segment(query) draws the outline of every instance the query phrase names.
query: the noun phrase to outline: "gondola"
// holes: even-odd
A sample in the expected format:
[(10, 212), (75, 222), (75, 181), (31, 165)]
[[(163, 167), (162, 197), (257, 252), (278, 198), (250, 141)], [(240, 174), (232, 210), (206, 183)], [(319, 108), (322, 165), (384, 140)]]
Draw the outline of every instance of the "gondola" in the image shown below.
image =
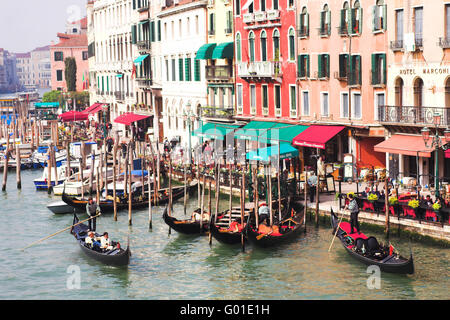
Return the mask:
[(245, 234), (250, 243), (259, 247), (273, 247), (283, 243), (291, 241), (297, 237), (304, 229), (300, 227), (303, 225), (304, 207), (302, 203), (292, 200), (288, 200), (286, 205), (282, 213), (282, 218), (281, 222), (276, 223), (279, 229), (279, 233), (272, 233), (262, 234), (257, 231), (254, 219), (251, 220), (247, 225), (245, 229)]
[[(166, 207), (163, 214), (163, 218), (166, 224), (171, 228), (180, 233), (185, 234), (191, 234), (189, 235), (199, 234), (197, 235), (204, 234), (209, 228), (209, 222), (204, 220), (200, 228), (200, 221), (193, 221), (190, 219), (183, 220), (179, 220), (173, 217), (168, 215), (168, 205)], [(200, 208), (194, 211), (200, 214)]]
[(375, 237), (368, 237), (362, 233), (356, 233), (350, 234), (350, 223), (346, 222), (343, 222), (339, 225), (339, 219), (332, 210), (331, 215), (331, 223), (333, 230), (333, 236), (336, 232), (336, 229), (339, 227), (336, 235), (340, 240), (343, 246), (350, 255), (359, 261), (367, 265), (374, 265), (379, 266), (381, 271), (400, 274), (414, 274), (414, 265), (412, 252), (409, 259), (403, 257), (390, 251), (388, 247), (381, 246)]
[[(131, 253), (128, 243), (126, 250), (120, 247), (109, 251), (104, 252), (96, 251), (86, 246), (84, 240), (87, 235), (87, 232), (89, 228), (86, 224), (81, 223), (71, 228), (70, 233), (74, 236), (78, 243), (82, 251), (88, 256), (104, 264), (114, 266), (124, 266), (129, 264)], [(76, 214), (74, 214), (73, 225), (77, 224), (80, 221)], [(96, 236), (100, 236), (99, 234), (95, 234)]]
[[(62, 199), (65, 203), (76, 209), (80, 211), (85, 211), (88, 200), (86, 198), (68, 197), (63, 191)], [(100, 209), (102, 213), (114, 212), (114, 204), (112, 200), (100, 200)], [(148, 207), (148, 196), (142, 199), (137, 199), (133, 200), (132, 205), (132, 209), (139, 209), (143, 208)], [(161, 189), (159, 193), (158, 205), (168, 204), (169, 199), (168, 189)], [(175, 187), (171, 190), (173, 190), (172, 200), (178, 200), (184, 196), (184, 185), (179, 187)], [(124, 199), (117, 202), (117, 211), (128, 208), (128, 199)], [(187, 192), (191, 193), (195, 189), (196, 183), (189, 186)]]
[[(230, 219), (229, 210), (219, 214), (215, 223), (214, 220), (211, 222), (210, 229), (211, 234), (218, 242), (231, 245), (240, 244), (242, 240), (241, 231), (239, 231), (239, 227), (241, 224), (241, 215), (239, 211), (241, 209), (235, 209), (236, 211), (232, 210), (231, 219), (231, 223), (236, 222), (238, 226), (230, 225)], [(244, 228), (245, 224), (248, 220), (250, 212), (246, 212), (244, 216)]]

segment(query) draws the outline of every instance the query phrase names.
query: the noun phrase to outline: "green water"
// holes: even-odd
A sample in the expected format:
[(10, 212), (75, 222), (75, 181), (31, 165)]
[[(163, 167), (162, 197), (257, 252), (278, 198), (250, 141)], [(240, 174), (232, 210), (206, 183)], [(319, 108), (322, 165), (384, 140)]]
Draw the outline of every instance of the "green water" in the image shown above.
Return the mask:
[[(227, 246), (214, 241), (211, 247), (206, 237), (180, 235), (173, 231), (168, 236), (168, 228), (162, 220), (162, 208), (154, 208), (153, 231), (148, 231), (148, 210), (133, 211), (133, 227), (128, 227), (127, 211), (120, 212), (118, 222), (114, 222), (111, 214), (104, 214), (97, 221), (97, 231), (107, 230), (111, 237), (125, 243), (128, 235), (130, 236), (132, 255), (129, 268), (118, 268), (105, 266), (89, 258), (82, 253), (69, 232), (62, 233), (24, 251), (19, 250), (34, 241), (71, 225), (72, 215), (55, 215), (46, 208), (47, 204), (60, 198), (35, 191), (32, 180), (40, 175), (41, 171), (23, 171), (21, 191), (16, 190), (15, 176), (11, 172), (6, 193), (0, 193), (1, 245), (0, 256), (0, 299), (448, 299), (450, 249), (412, 242), (416, 273), (409, 276), (381, 273), (380, 289), (368, 289), (367, 282), (370, 274), (366, 273), (367, 267), (354, 260), (347, 254), (339, 242), (335, 242), (329, 254), (328, 250), (332, 236), (330, 227), (322, 224), (318, 230), (310, 224), (306, 233), (293, 242), (276, 249), (266, 250), (249, 246), (242, 252), (240, 246)], [(67, 281), (71, 274), (67, 273), (69, 266), (79, 266), (81, 289), (68, 289)], [(390, 239), (401, 253), (409, 254), (409, 240), (394, 238)], [(175, 216), (183, 217), (183, 201), (174, 205)], [(188, 202), (191, 210), (197, 203), (196, 197)], [(225, 196), (220, 206), (227, 207), (227, 201)], [(383, 234), (373, 234), (381, 239)]]

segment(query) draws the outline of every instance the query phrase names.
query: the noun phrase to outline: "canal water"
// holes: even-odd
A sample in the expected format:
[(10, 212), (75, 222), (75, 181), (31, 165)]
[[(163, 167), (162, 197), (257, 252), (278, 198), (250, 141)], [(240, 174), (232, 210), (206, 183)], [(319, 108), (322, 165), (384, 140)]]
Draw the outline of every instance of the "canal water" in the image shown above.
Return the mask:
[[(416, 271), (414, 275), (381, 274), (380, 288), (371, 289), (366, 285), (371, 274), (367, 273), (367, 268), (349, 256), (339, 242), (335, 241), (330, 254), (328, 250), (332, 238), (330, 226), (321, 225), (319, 229), (308, 225), (307, 232), (294, 242), (275, 249), (265, 250), (248, 246), (244, 253), (239, 246), (227, 246), (214, 241), (210, 247), (207, 237), (180, 235), (173, 231), (171, 235), (162, 219), (163, 207), (154, 209), (153, 231), (148, 231), (148, 210), (133, 211), (133, 225), (128, 227), (127, 211), (120, 212), (118, 222), (114, 222), (112, 214), (105, 214), (96, 220), (98, 232), (108, 231), (111, 237), (125, 245), (128, 235), (131, 243), (132, 257), (128, 268), (107, 267), (93, 260), (83, 254), (68, 231), (49, 239), (26, 250), (20, 249), (35, 241), (71, 225), (72, 215), (55, 215), (46, 208), (47, 204), (59, 198), (34, 189), (32, 180), (40, 176), (41, 171), (22, 171), (22, 191), (16, 189), (15, 176), (11, 171), (6, 192), (0, 194), (0, 271), (0, 299), (246, 299), (449, 299), (449, 269), (450, 249), (412, 242)], [(409, 255), (409, 240), (393, 238), (392, 242), (400, 252)], [(74, 270), (80, 270), (80, 289), (69, 289)], [(183, 201), (174, 204), (175, 216), (183, 217)], [(190, 212), (197, 202), (195, 197), (189, 201)], [(222, 205), (227, 207), (227, 201), (224, 197)], [(373, 234), (381, 239), (383, 234)]]

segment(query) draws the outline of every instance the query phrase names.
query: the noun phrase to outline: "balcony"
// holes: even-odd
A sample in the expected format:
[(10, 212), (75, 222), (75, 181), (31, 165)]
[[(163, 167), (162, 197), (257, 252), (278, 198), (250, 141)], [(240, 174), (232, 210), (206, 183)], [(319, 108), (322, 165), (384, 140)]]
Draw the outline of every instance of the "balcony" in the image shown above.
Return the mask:
[(342, 72), (342, 73), (338, 71), (337, 71), (335, 72), (334, 73), (334, 78), (338, 80), (338, 81), (342, 81), (346, 82), (348, 81), (348, 77), (346, 72)]
[(253, 13), (248, 13), (243, 15), (243, 22), (248, 24), (256, 22), (255, 21), (255, 17)]
[(440, 37), (439, 40), (439, 46), (444, 49), (446, 49), (450, 48), (450, 37)]
[(390, 49), (394, 51), (399, 51), (403, 50), (403, 40), (394, 40), (396, 41), (391, 41), (390, 44)]
[(254, 18), (256, 22), (263, 22), (267, 20), (267, 15), (265, 11), (259, 11), (254, 14)]
[(136, 44), (138, 48), (139, 51), (143, 51), (150, 50), (150, 42), (147, 40), (141, 40), (143, 41), (138, 41)]
[(301, 27), (297, 32), (299, 38), (307, 38), (309, 36), (309, 32), (308, 28), (304, 27), (306, 26), (301, 26)]
[(135, 79), (137, 83), (140, 88), (149, 87), (152, 85), (152, 81), (151, 78), (143, 76), (142, 77), (138, 77)]
[(124, 101), (125, 99), (125, 93), (120, 91), (116, 91), (114, 94), (115, 97), (117, 101)]
[(209, 106), (205, 106), (200, 108), (200, 116), (204, 118), (229, 119), (232, 119), (234, 115), (234, 107), (225, 107)]
[(274, 79), (282, 77), (281, 62), (265, 61), (256, 61), (254, 62), (248, 62), (250, 63), (244, 62), (238, 63), (238, 76), (244, 79), (252, 79), (265, 78)]
[(415, 38), (414, 45), (415, 43), (415, 49), (417, 50), (421, 50), (423, 47), (423, 38)]
[(323, 25), (323, 26), (319, 28), (318, 33), (319, 31), (319, 36), (322, 37), (328, 37), (329, 35), (329, 30), (330, 26), (328, 25)]
[(267, 20), (275, 20), (280, 19), (280, 10), (268, 10), (267, 13)]
[(426, 126), (434, 126), (433, 115), (436, 113), (441, 115), (440, 126), (448, 126), (450, 123), (450, 113), (448, 108), (417, 106), (380, 106), (378, 109), (378, 121), (384, 124), (403, 125), (412, 125), (421, 127)]
[(206, 79), (209, 80), (226, 80), (226, 81), (230, 80), (233, 76), (232, 70), (232, 66), (228, 65), (229, 66), (206, 66)]
[(145, 4), (141, 5), (138, 9), (137, 7), (137, 10), (139, 13), (146, 11), (150, 10), (149, 9), (149, 4)]

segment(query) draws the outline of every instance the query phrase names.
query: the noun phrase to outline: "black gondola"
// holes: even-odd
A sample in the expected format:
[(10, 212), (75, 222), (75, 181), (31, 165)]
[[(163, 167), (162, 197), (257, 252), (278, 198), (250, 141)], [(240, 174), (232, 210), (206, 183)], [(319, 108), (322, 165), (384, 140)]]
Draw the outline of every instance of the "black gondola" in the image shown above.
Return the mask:
[[(120, 247), (106, 252), (96, 251), (86, 246), (84, 240), (87, 235), (89, 227), (82, 223), (71, 228), (70, 233), (74, 236), (78, 243), (82, 251), (88, 256), (98, 261), (107, 265), (116, 266), (124, 266), (129, 264), (131, 253), (128, 243), (126, 250)], [(80, 221), (76, 214), (74, 214), (73, 225), (77, 224)], [(97, 234), (95, 235), (99, 237), (101, 235)]]
[(375, 237), (368, 237), (362, 233), (356, 233), (350, 234), (350, 222), (341, 222), (340, 226), (338, 218), (332, 210), (331, 215), (331, 223), (334, 235), (339, 224), (339, 229), (336, 235), (340, 240), (343, 246), (350, 255), (359, 261), (367, 265), (375, 265), (379, 266), (381, 271), (400, 274), (414, 274), (414, 266), (412, 252), (409, 259), (403, 257), (390, 251), (388, 247), (381, 246)]
[[(191, 234), (189, 235), (197, 234), (199, 235), (205, 233), (209, 228), (209, 221), (204, 221), (200, 229), (200, 221), (194, 221), (190, 219), (183, 220), (179, 220), (175, 218), (168, 215), (168, 205), (166, 207), (163, 214), (163, 218), (166, 224), (173, 229), (178, 232), (184, 234)], [(194, 211), (200, 214), (200, 208)]]
[[(77, 210), (82, 211), (86, 210), (87, 199), (81, 199), (77, 197), (70, 197), (63, 193), (62, 198), (64, 202)], [(99, 205), (102, 213), (114, 212), (114, 204), (112, 200), (101, 200)], [(142, 199), (135, 199), (132, 204), (132, 209), (139, 209), (143, 208), (148, 207), (148, 196)], [(168, 189), (159, 190), (159, 194), (158, 205), (167, 204), (169, 200), (169, 196)], [(182, 186), (173, 188), (173, 193), (172, 200), (178, 200), (184, 196), (184, 186)], [(124, 199), (117, 203), (117, 211), (124, 209), (128, 209), (128, 199)], [(189, 186), (187, 192), (191, 193), (195, 189), (196, 183)]]
[(291, 241), (297, 237), (304, 229), (300, 227), (303, 225), (304, 207), (300, 202), (294, 201), (288, 201), (288, 204), (282, 212), (282, 220), (274, 225), (278, 225), (279, 233), (274, 233), (260, 234), (256, 229), (255, 221), (252, 220), (247, 226), (245, 230), (246, 236), (250, 243), (260, 247), (273, 247), (285, 242)]
[(230, 221), (230, 217), (229, 210), (225, 212), (219, 214), (216, 221), (212, 221), (210, 227), (210, 231), (212, 236), (218, 241), (222, 243), (232, 245), (241, 243), (242, 239), (241, 233), (241, 229), (245, 228), (245, 223), (247, 222), (250, 212), (246, 212), (244, 216), (244, 227), (241, 226), (241, 219), (240, 208), (233, 208), (231, 218), (231, 224)]

